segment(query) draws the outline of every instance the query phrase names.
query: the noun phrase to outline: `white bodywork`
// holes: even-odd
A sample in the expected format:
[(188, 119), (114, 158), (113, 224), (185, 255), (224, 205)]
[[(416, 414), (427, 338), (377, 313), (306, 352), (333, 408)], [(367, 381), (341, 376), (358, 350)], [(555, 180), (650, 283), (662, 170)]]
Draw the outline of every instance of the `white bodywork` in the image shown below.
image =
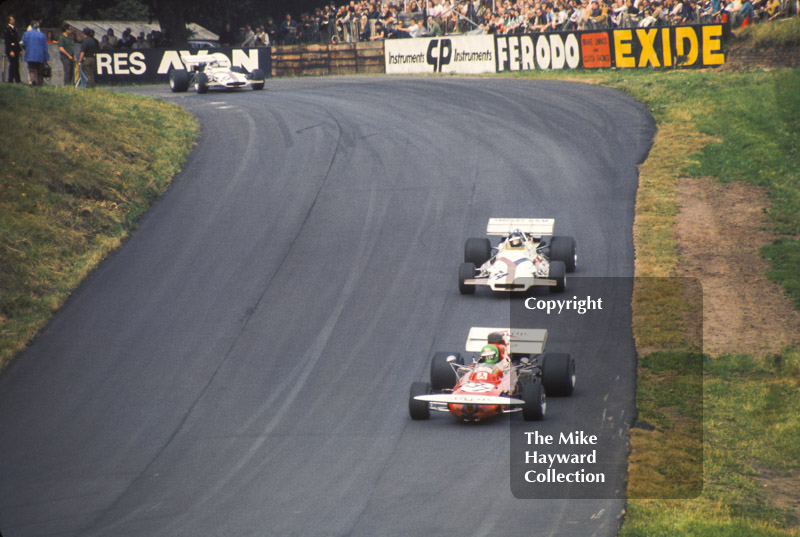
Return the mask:
[(535, 355), (542, 354), (545, 348), (548, 331), (545, 329), (535, 329), (476, 327), (472, 327), (468, 335), (465, 350), (468, 352), (479, 352), (485, 344), (486, 345), (489, 334), (496, 333), (503, 334), (504, 342), (508, 347), (510, 354), (522, 354)]
[[(533, 286), (556, 286), (558, 282), (554, 279), (549, 279), (550, 263), (546, 256), (537, 251), (543, 236), (553, 236), (554, 219), (491, 218), (487, 226), (487, 234), (505, 237), (495, 249), (496, 253), (480, 267), (476, 267), (479, 272), (474, 279), (468, 279), (464, 283), (470, 285), (485, 285), (496, 291), (526, 291)], [(522, 235), (522, 243), (519, 247), (510, 246), (509, 235), (516, 233)]]
[(250, 78), (244, 73), (232, 71), (230, 59), (225, 54), (217, 52), (205, 55), (198, 55), (186, 54), (181, 56), (181, 59), (188, 71), (195, 73), (202, 72), (208, 77), (208, 85), (209, 89), (230, 89), (247, 87), (254, 83), (263, 83), (263, 80), (254, 80)]

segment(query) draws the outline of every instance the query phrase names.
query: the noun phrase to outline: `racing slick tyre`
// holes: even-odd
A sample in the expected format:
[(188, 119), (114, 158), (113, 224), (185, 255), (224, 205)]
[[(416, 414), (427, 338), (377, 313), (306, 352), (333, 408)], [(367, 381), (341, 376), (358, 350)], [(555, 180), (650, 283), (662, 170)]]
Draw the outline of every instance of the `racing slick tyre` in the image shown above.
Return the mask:
[(260, 69), (254, 69), (249, 77), (253, 80), (252, 86), (253, 90), (263, 90), (265, 83), (265, 77), (264, 72)]
[(568, 353), (546, 353), (543, 358), (542, 363), (542, 383), (547, 394), (559, 396), (568, 396), (572, 394), (574, 389), (576, 379), (575, 370), (575, 362)]
[(201, 72), (196, 75), (195, 82), (195, 86), (197, 93), (202, 94), (207, 93), (208, 89), (208, 76), (204, 73)]
[(424, 420), (430, 418), (430, 410), (428, 402), (415, 400), (414, 397), (420, 395), (426, 395), (430, 393), (430, 386), (428, 383), (419, 381), (412, 383), (409, 398), (409, 411), (410, 417), (414, 420)]
[(454, 387), (458, 379), (452, 366), (447, 360), (451, 355), (456, 357), (455, 363), (459, 365), (463, 365), (464, 361), (462, 356), (457, 352), (436, 352), (433, 357), (430, 370), (431, 388), (435, 391), (448, 390)]
[(569, 236), (553, 236), (550, 242), (550, 260), (562, 261), (565, 265), (567, 273), (576, 271), (577, 261), (576, 242), (574, 238)]
[(488, 238), (468, 238), (465, 243), (464, 262), (473, 264), (478, 268), (491, 258), (491, 244)]
[(549, 286), (550, 291), (554, 293), (563, 292), (566, 286), (566, 274), (565, 276), (566, 269), (564, 263), (561, 261), (550, 261), (548, 278), (557, 280), (556, 286)]
[(183, 69), (172, 69), (169, 74), (169, 80), (170, 90), (173, 92), (184, 92), (188, 90), (190, 83), (190, 77), (187, 71)]
[(546, 405), (545, 390), (540, 382), (531, 382), (524, 385), (522, 391), (522, 398), (524, 402), (522, 409), (523, 419), (526, 421), (538, 421), (543, 419), (546, 411)]
[(459, 290), (461, 294), (474, 294), (476, 289), (476, 285), (465, 284), (466, 279), (474, 279), (476, 270), (474, 263), (462, 263), (459, 268)]

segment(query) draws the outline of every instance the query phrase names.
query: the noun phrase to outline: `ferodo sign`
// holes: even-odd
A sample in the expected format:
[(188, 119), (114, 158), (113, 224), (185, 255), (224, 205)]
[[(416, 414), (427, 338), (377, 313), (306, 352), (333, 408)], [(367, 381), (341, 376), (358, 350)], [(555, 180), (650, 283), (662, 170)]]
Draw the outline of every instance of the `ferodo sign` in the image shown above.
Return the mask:
[(496, 72), (554, 69), (595, 68), (676, 67), (706, 67), (724, 64), (724, 56), (721, 45), (722, 25), (703, 25), (650, 28), (638, 28), (596, 31), (547, 33), (534, 35), (495, 36)]
[(242, 49), (238, 48), (226, 48), (204, 49), (196, 51), (169, 49), (116, 50), (107, 52), (98, 52), (96, 59), (96, 79), (98, 83), (108, 84), (133, 83), (148, 83), (167, 82), (170, 69), (185, 69), (180, 58), (187, 55), (205, 55), (220, 51), (230, 58), (233, 66), (241, 67), (249, 71), (259, 68), (269, 76), (271, 69), (271, 53), (268, 47)]
[(495, 72), (495, 46), (494, 37), (489, 35), (478, 36), (447, 36), (431, 38), (394, 39), (385, 41), (385, 65), (387, 74), (436, 73), (452, 73), (471, 74)]

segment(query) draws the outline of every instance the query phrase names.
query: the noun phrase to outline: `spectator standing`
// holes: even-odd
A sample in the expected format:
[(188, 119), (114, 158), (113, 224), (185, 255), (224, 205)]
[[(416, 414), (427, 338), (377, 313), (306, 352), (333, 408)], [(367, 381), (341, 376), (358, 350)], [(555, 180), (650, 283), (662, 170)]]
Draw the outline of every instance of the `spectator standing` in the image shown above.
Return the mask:
[(241, 44), (241, 47), (254, 47), (256, 38), (252, 27), (248, 24), (246, 27), (245, 32), (244, 39)]
[(274, 44), (277, 42), (278, 34), (278, 28), (274, 21), (273, 17), (268, 17), (267, 22), (265, 29), (267, 34), (269, 38), (269, 44)]
[(71, 28), (69, 24), (65, 23), (61, 27), (62, 32), (58, 40), (59, 53), (63, 69), (63, 86), (73, 85), (74, 79), (75, 61), (76, 61), (74, 49), (75, 49), (74, 43), (70, 37)]
[(20, 44), (25, 51), (25, 60), (28, 66), (29, 76), (29, 81), (31, 86), (42, 85), (44, 82), (44, 66), (49, 63), (50, 59), (46, 35), (39, 30), (39, 22), (35, 20), (31, 23), (31, 29), (24, 33)]
[(118, 39), (115, 35), (113, 28), (109, 27), (106, 34), (108, 43), (110, 48), (117, 48), (118, 40)]
[(133, 48), (139, 50), (149, 48), (144, 31), (140, 32), (136, 40), (136, 42), (133, 46)]
[(83, 40), (80, 48), (79, 65), (87, 79), (87, 88), (93, 88), (95, 85), (96, 59), (96, 55), (100, 48), (98, 43), (94, 36), (94, 31), (86, 26), (83, 31)]
[(10, 15), (8, 24), (4, 30), (5, 54), (9, 62), (8, 75), (8, 82), (11, 83), (15, 82), (20, 83), (21, 81), (19, 67), (19, 62), (21, 50), (19, 34), (15, 26), (15, 17)]
[(137, 40), (133, 37), (131, 28), (126, 28), (121, 36), (117, 42), (116, 48), (124, 48), (131, 49)]
[(219, 33), (219, 45), (222, 47), (228, 47), (232, 46), (235, 40), (234, 37), (234, 33), (231, 28), (230, 23), (226, 23), (223, 30)]
[(264, 27), (259, 27), (256, 36), (256, 40), (257, 46), (261, 46), (265, 47), (270, 45), (270, 40), (269, 35), (266, 31)]
[(298, 26), (296, 21), (292, 20), (290, 13), (286, 13), (285, 19), (281, 25), (280, 31), (282, 38), (284, 44), (295, 44), (297, 37)]

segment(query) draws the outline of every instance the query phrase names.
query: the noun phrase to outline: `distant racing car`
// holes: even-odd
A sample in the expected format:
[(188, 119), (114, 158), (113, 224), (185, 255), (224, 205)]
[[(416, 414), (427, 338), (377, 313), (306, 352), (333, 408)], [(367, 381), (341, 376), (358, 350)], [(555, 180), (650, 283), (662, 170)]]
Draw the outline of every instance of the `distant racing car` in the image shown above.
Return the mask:
[(502, 218), (490, 218), (487, 227), (487, 234), (502, 237), (497, 247), (492, 246), (489, 238), (468, 238), (465, 244), (464, 260), (459, 269), (459, 289), (462, 294), (473, 294), (478, 286), (487, 286), (496, 291), (527, 291), (535, 286), (548, 286), (551, 292), (562, 292), (566, 286), (566, 272), (573, 272), (577, 265), (576, 240), (571, 236), (553, 236), (554, 219)]
[[(449, 412), (463, 421), (480, 421), (500, 414), (521, 412), (525, 421), (542, 420), (546, 411), (546, 395), (572, 395), (575, 385), (575, 362), (568, 353), (544, 353), (547, 336), (546, 329), (518, 329), (473, 327), (468, 334), (466, 351), (482, 353), (469, 364), (465, 364), (462, 355), (457, 352), (436, 352), (431, 362), (430, 382), (413, 382), (409, 397), (409, 413), (413, 420), (429, 419), (431, 411)], [(500, 356), (492, 357), (495, 348)]]
[(169, 84), (172, 92), (186, 92), (190, 86), (194, 86), (198, 93), (205, 93), (210, 89), (236, 89), (250, 86), (254, 90), (263, 90), (265, 83), (265, 73), (260, 69), (255, 69), (249, 73), (241, 67), (232, 67), (230, 59), (223, 53), (217, 52), (212, 54), (198, 55), (181, 55), (181, 61), (187, 69), (172, 69), (169, 74)]

